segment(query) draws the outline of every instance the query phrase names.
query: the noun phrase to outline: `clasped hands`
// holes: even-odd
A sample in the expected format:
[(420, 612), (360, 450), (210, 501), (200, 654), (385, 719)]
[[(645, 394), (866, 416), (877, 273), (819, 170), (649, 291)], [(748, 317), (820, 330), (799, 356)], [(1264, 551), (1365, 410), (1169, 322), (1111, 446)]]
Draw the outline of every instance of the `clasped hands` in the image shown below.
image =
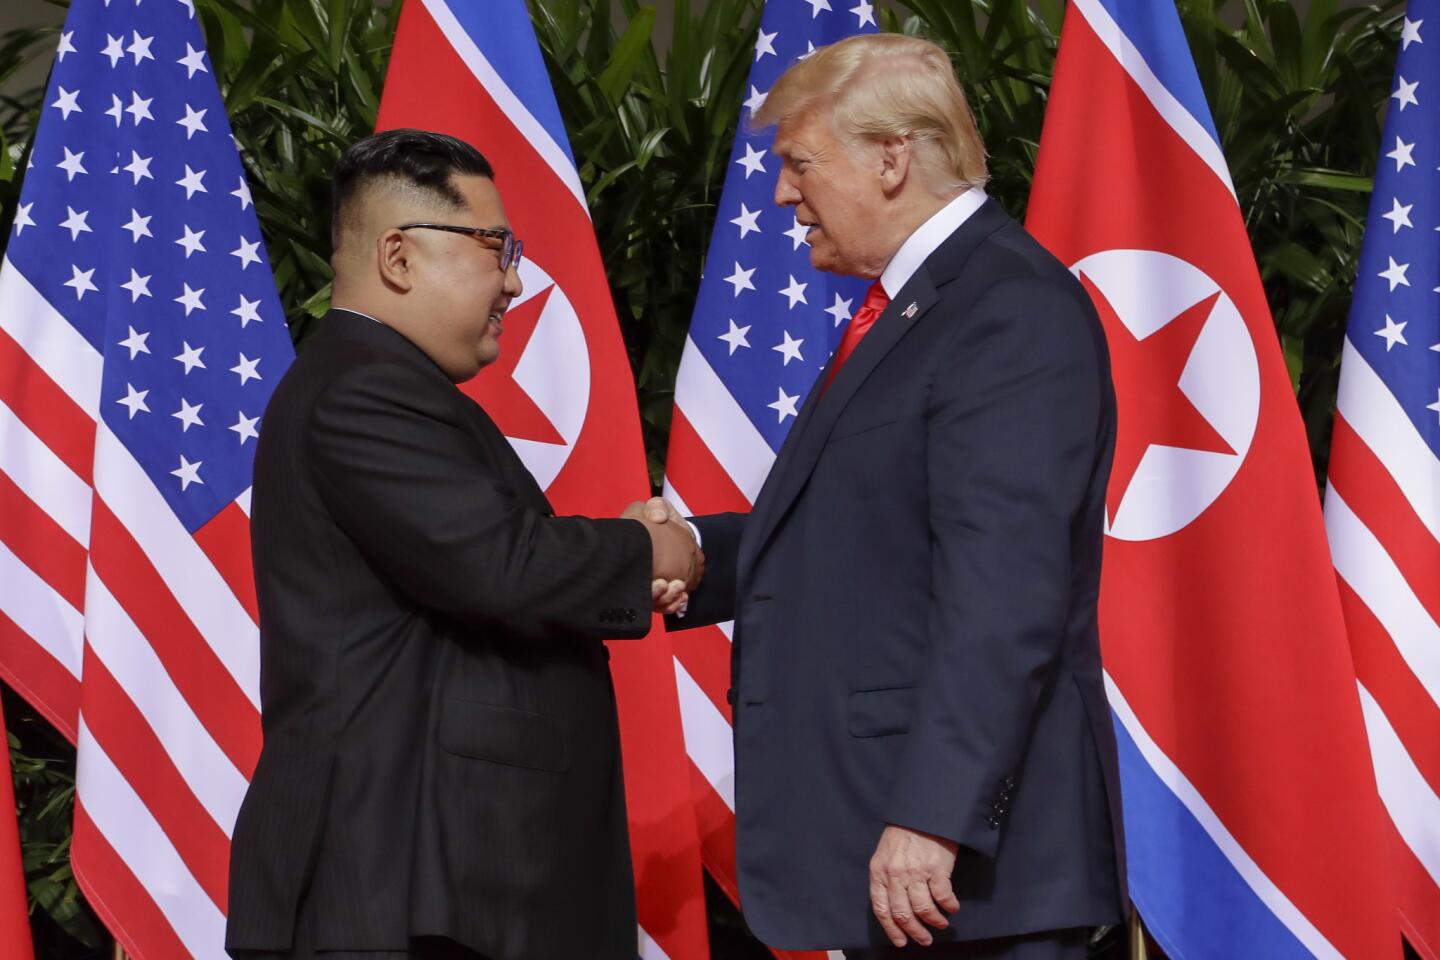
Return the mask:
[(653, 559), (652, 606), (655, 611), (666, 615), (683, 614), (691, 593), (698, 585), (704, 573), (704, 556), (685, 518), (665, 499), (656, 497), (648, 501), (635, 501), (620, 514), (622, 518), (636, 520), (644, 525), (651, 538)]

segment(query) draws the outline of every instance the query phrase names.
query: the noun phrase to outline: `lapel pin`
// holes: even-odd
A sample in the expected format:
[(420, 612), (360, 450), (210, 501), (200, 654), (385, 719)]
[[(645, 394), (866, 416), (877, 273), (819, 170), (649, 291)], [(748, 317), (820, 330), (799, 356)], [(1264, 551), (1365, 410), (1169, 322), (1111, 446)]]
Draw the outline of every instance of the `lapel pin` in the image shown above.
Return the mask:
[(911, 302), (902, 312), (902, 316), (907, 319), (913, 318), (917, 311), (917, 302)]

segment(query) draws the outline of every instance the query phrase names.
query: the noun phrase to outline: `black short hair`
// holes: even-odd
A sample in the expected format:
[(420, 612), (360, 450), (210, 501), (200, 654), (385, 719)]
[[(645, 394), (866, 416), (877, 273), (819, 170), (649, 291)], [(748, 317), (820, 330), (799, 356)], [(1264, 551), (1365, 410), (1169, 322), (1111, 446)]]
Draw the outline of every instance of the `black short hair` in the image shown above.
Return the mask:
[(416, 129), (400, 128), (372, 134), (351, 145), (342, 156), (332, 178), (332, 244), (338, 247), (342, 228), (352, 202), (367, 186), (382, 180), (399, 181), (447, 207), (459, 209), (466, 203), (451, 179), (457, 175), (481, 176), (494, 181), (494, 171), (487, 159), (472, 145), (449, 135)]

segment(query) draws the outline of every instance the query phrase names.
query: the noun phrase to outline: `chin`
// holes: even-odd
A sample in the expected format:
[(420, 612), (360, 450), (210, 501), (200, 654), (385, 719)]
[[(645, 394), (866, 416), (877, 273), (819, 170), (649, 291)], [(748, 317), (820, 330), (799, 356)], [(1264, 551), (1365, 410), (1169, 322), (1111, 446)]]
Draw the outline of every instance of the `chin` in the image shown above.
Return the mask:
[(830, 251), (812, 248), (810, 255), (811, 265), (817, 270), (828, 273), (838, 273), (843, 271), (839, 270), (836, 259)]

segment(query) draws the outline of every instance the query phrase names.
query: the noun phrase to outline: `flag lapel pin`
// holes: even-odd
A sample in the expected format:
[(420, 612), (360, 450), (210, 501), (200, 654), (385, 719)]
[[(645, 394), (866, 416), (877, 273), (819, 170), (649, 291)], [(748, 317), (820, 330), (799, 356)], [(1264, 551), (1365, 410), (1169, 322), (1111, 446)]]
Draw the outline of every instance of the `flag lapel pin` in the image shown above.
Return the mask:
[(907, 319), (913, 318), (917, 311), (917, 302), (911, 302), (902, 312), (902, 316)]

